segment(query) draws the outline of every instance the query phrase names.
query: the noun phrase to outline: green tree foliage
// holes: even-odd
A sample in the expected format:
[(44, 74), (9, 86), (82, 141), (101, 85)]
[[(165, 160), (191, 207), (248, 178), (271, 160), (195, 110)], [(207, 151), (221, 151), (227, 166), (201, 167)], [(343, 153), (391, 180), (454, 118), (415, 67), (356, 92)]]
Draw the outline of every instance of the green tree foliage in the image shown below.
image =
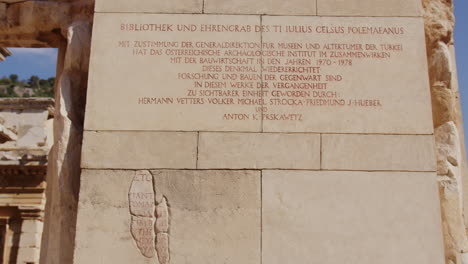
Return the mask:
[(18, 75), (14, 74), (12, 74), (9, 76), (9, 80), (10, 79), (12, 83), (17, 83), (18, 81)]
[[(27, 80), (19, 80), (18, 75), (14, 74), (9, 75), (11, 76), (0, 78), (0, 97), (50, 97), (54, 97), (55, 78), (41, 79), (37, 76), (33, 75)], [(32, 91), (31, 95), (27, 92), (31, 92)]]

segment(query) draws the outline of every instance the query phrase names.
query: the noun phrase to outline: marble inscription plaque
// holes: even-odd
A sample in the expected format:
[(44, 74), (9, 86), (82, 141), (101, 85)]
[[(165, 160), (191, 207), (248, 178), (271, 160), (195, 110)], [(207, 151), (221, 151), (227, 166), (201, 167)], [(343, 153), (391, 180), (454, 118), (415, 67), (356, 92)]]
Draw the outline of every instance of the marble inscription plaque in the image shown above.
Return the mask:
[(431, 134), (432, 128), (426, 59), (422, 20), (418, 18), (373, 18), (313, 17), (239, 16), (199, 15), (115, 14), (96, 14), (92, 52), (86, 126), (86, 130), (232, 131), (257, 132), (319, 132), (366, 133)]
[(264, 57), (262, 69), (265, 83), (265, 109), (263, 117), (263, 131), (287, 132), (292, 131), (359, 133), (405, 133), (430, 134), (432, 130), (432, 121), (425, 49), (422, 19), (416, 18), (381, 18), (283, 17), (263, 17), (263, 25), (271, 30), (264, 33), (262, 39), (264, 43), (269, 43), (272, 54)]

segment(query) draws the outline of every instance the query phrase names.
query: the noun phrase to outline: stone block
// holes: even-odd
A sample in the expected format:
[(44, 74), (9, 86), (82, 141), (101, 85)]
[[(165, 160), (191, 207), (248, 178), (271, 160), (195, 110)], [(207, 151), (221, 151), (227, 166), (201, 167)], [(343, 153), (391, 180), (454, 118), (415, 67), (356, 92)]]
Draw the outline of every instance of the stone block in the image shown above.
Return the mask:
[(334, 135), (322, 135), (322, 169), (333, 170), (382, 170), (405, 171), (435, 171), (436, 167), (435, 154), (434, 137), (429, 135), (349, 135), (338, 134)]
[(80, 199), (78, 206), (78, 210), (75, 246), (74, 263), (79, 264), (94, 263), (99, 255), (99, 261), (104, 264), (142, 263), (143, 264), (154, 264), (156, 260), (143, 256), (132, 238), (131, 229), (131, 216), (129, 212), (129, 193), (131, 185), (135, 175), (135, 171), (127, 170), (82, 170), (81, 180)]
[(20, 236), (19, 247), (22, 248), (40, 248), (41, 242), (41, 234), (39, 233), (22, 233)]
[(292, 0), (288, 1), (274, 0), (260, 0), (256, 1), (242, 0), (205, 0), (204, 5), (204, 13), (231, 14), (259, 14), (282, 15), (316, 15), (316, 0)]
[(393, 134), (433, 134), (433, 129), (426, 53), (422, 18), (348, 17), (307, 17), (263, 16), (261, 25), (270, 30), (262, 34), (263, 44), (270, 48), (265, 50), (279, 52), (278, 56), (265, 56), (262, 69), (268, 88), (262, 89), (268, 93), (264, 98), (269, 104), (263, 115), (263, 131), (268, 132), (378, 133)]
[(317, 0), (318, 15), (323, 16), (387, 16), (391, 17), (414, 16), (422, 16), (422, 2), (418, 0)]
[(19, 248), (18, 251), (17, 256), (16, 263), (38, 263), (39, 261), (40, 253), (40, 249), (36, 248)]
[(320, 135), (316, 134), (289, 134), (267, 133), (208, 133), (201, 132), (200, 136), (198, 158), (198, 169), (220, 169), (224, 168), (239, 169), (262, 169), (266, 168), (291, 169), (320, 169)]
[(255, 264), (260, 264), (260, 172), (250, 171), (152, 171), (156, 195), (165, 197), (170, 207), (170, 244), (171, 263), (185, 263), (188, 258), (192, 264), (217, 264), (221, 263), (232, 264), (236, 263)]
[(189, 132), (127, 132), (123, 131), (103, 132), (85, 131), (83, 143), (82, 168), (114, 168), (129, 169), (152, 168), (195, 168), (196, 164), (197, 140), (197, 133)]
[(23, 220), (21, 226), (21, 232), (24, 233), (41, 233), (43, 229), (43, 222), (38, 220)]
[[(233, 72), (224, 72), (224, 66), (248, 66), (248, 70), (260, 73), (260, 64), (255, 64), (258, 59), (255, 52), (260, 51), (261, 35), (255, 30), (260, 24), (260, 16), (173, 15), (143, 14), (106, 14), (95, 14), (85, 126), (86, 130), (147, 130), (170, 131), (224, 131), (257, 132), (261, 131), (261, 120), (259, 116), (254, 117), (257, 102), (253, 101), (252, 105), (236, 103), (240, 97), (235, 95), (248, 88), (234, 88), (230, 85), (236, 85), (240, 79), (234, 80)], [(217, 60), (229, 58), (240, 59), (243, 64), (231, 64)], [(245, 78), (261, 79), (258, 75), (245, 72)], [(235, 54), (249, 51), (251, 55), (225, 55), (225, 51)], [(257, 89), (257, 82), (252, 82), (252, 89)], [(223, 73), (229, 75), (223, 79)], [(227, 45), (225, 48), (216, 45)]]
[(293, 263), (298, 264), (317, 263), (338, 264), (347, 263), (376, 264), (415, 263), (438, 264), (444, 263), (444, 257), (437, 183), (435, 173), (359, 172), (264, 171), (262, 179), (262, 249), (263, 262), (268, 264)]
[(203, 6), (203, 0), (160, 0), (156, 1), (148, 0), (136, 0), (132, 1), (120, 0), (96, 0), (95, 7), (95, 12), (115, 12), (122, 13), (120, 12), (139, 13), (201, 13)]
[[(169, 233), (157, 233), (156, 248), (160, 262), (168, 263), (170, 256), (170, 263), (186, 263), (201, 264), (236, 263), (256, 264), (260, 263), (260, 171), (195, 171), (173, 170), (156, 170), (150, 172), (153, 176), (156, 203), (166, 199), (169, 210)], [(153, 264), (159, 261), (155, 257), (149, 258), (143, 255), (132, 238), (130, 230), (131, 215), (129, 209), (128, 194), (136, 172), (115, 170), (83, 170), (78, 215), (75, 260), (76, 264), (93, 263), (97, 255), (101, 264), (117, 264), (132, 263)]]

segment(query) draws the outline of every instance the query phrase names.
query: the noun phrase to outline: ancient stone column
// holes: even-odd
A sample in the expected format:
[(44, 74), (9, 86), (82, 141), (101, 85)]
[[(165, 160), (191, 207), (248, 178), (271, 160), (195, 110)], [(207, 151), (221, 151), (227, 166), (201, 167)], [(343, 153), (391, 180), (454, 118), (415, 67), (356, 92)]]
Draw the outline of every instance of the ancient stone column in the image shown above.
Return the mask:
[(453, 41), (454, 18), (453, 13), (453, 1), (435, 0), (423, 0), (425, 28), (430, 79), (437, 155), (437, 171), (441, 203), (444, 237), (446, 264), (468, 263), (468, 242), (466, 232), (466, 221), (464, 217), (464, 182), (466, 182), (466, 158), (463, 131), (463, 124), (461, 112)]
[(60, 50), (59, 61), (61, 61), (58, 84), (56, 91), (56, 112), (54, 122), (54, 134), (55, 142), (49, 158), (48, 189), (47, 187), (48, 199), (46, 213), (43, 246), (41, 256), (41, 263), (53, 264), (66, 263), (72, 263), (76, 222), (76, 216), (80, 174), (81, 173), (80, 164), (81, 146), (83, 129), (84, 107), (86, 92), (91, 31), (91, 23), (84, 21), (78, 21), (71, 24), (64, 33), (67, 37), (67, 43)]

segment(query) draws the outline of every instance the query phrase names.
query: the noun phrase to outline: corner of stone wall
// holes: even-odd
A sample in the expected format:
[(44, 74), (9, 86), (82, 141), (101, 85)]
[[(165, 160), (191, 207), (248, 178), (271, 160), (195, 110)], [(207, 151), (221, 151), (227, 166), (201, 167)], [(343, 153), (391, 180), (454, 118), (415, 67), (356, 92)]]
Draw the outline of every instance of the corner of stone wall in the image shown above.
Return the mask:
[(463, 124), (459, 96), (453, 42), (453, 32), (455, 21), (453, 13), (453, 0), (423, 0), (425, 28), (431, 90), (437, 159), (437, 171), (441, 204), (442, 220), (444, 236), (446, 263), (453, 264), (468, 263), (468, 243), (464, 213), (463, 181), (466, 181), (466, 156), (464, 148)]

